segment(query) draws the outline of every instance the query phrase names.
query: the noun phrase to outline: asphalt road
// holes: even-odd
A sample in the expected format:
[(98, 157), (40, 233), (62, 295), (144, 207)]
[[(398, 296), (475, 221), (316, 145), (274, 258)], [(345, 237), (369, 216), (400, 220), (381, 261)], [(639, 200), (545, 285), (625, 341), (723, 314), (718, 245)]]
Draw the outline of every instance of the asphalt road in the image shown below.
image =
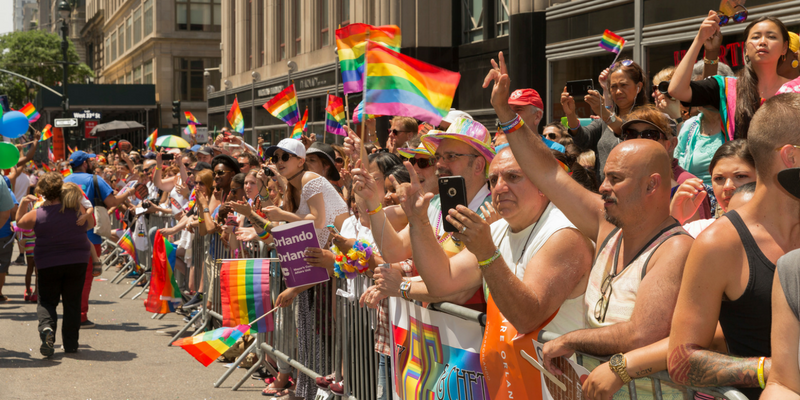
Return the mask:
[[(184, 324), (182, 315), (168, 314), (162, 320), (151, 319), (151, 314), (144, 309), (142, 298), (130, 300), (136, 289), (123, 299), (117, 297), (129, 286), (130, 279), (117, 286), (106, 281), (94, 281), (90, 297), (89, 317), (97, 327), (81, 331), (79, 352), (75, 354), (66, 354), (61, 346), (60, 322), (56, 337), (56, 353), (51, 359), (45, 359), (39, 352), (40, 341), (37, 330), (36, 304), (23, 302), (25, 266), (13, 264), (1, 293), (9, 297), (9, 301), (0, 304), (0, 399), (247, 399), (264, 398), (260, 393), (265, 386), (262, 380), (248, 379), (238, 391), (231, 391), (231, 387), (244, 377), (246, 370), (239, 369), (217, 389), (212, 384), (227, 370), (222, 363), (214, 362), (206, 368), (180, 347), (167, 347), (169, 340)], [(110, 270), (103, 273), (101, 278), (110, 279), (115, 275)]]

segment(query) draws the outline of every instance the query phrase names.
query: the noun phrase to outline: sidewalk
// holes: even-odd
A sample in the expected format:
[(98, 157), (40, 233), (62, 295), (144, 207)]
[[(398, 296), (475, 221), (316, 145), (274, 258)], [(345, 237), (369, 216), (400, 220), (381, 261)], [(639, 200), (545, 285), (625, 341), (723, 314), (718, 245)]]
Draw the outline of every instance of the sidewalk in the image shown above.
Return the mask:
[[(94, 329), (81, 330), (79, 353), (66, 355), (61, 347), (60, 321), (56, 337), (56, 353), (51, 359), (45, 359), (39, 352), (40, 342), (37, 331), (36, 304), (23, 302), (25, 265), (12, 264), (2, 291), (10, 300), (0, 305), (0, 399), (28, 399), (43, 398), (66, 399), (247, 399), (262, 398), (263, 380), (248, 379), (236, 393), (229, 389), (245, 375), (245, 369), (236, 370), (218, 389), (212, 385), (226, 370), (222, 363), (215, 362), (206, 368), (180, 347), (167, 347), (168, 341), (184, 324), (182, 315), (170, 314), (159, 320), (149, 318), (153, 315), (145, 311), (142, 298), (130, 300), (136, 289), (123, 299), (117, 298), (132, 281), (127, 279), (119, 285), (109, 284), (109, 280), (92, 282), (89, 317), (96, 325)], [(101, 278), (110, 279), (114, 276), (113, 269), (103, 273)]]

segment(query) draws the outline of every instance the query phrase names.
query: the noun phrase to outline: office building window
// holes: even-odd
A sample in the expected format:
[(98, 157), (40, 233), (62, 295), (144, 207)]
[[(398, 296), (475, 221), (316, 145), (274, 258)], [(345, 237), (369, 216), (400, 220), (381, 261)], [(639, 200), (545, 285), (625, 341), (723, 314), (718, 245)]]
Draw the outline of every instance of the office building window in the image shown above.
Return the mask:
[(133, 16), (133, 30), (134, 34), (133, 39), (133, 44), (137, 43), (141, 40), (142, 36), (142, 8), (140, 7), (134, 11)]
[(264, 42), (265, 38), (265, 7), (264, 9), (265, 1), (263, 0), (257, 0), (255, 9), (257, 21), (256, 32), (257, 37), (256, 40), (256, 46), (257, 67), (263, 66), (265, 62), (265, 50), (264, 52), (265, 44)]
[(126, 21), (126, 32), (125, 36), (126, 44), (126, 49), (130, 49), (132, 46), (132, 18), (129, 17)]
[(127, 47), (125, 47), (124, 30), (124, 23), (123, 23), (118, 27), (117, 31), (119, 43), (119, 53), (120, 57), (126, 50), (127, 52)]
[(340, 5), (338, 19), (340, 26), (347, 26), (350, 22), (350, 0), (338, 0)]
[(292, 5), (293, 27), (292, 27), (294, 43), (293, 51), (293, 55), (295, 56), (302, 53), (301, 43), (302, 29), (301, 1), (302, 0), (293, 0)]
[(153, 62), (152, 60), (143, 64), (143, 83), (146, 84), (152, 84), (153, 82)]
[(278, 44), (279, 44), (277, 57), (280, 61), (286, 59), (286, 52), (285, 27), (287, 3), (288, 0), (278, 0), (276, 4), (276, 19), (275, 24), (277, 32)]
[(145, 0), (144, 5), (144, 19), (143, 24), (144, 36), (150, 35), (153, 31), (153, 0)]
[(141, 84), (142, 82), (142, 66), (138, 66), (140, 67), (136, 67), (133, 71), (133, 83), (136, 84)]
[(496, 8), (495, 12), (496, 20), (496, 37), (504, 36), (509, 34), (509, 15), (508, 4), (509, 0), (496, 0)]
[(201, 31), (209, 31), (218, 32), (222, 29), (219, 23), (222, 19), (214, 14), (221, 13), (221, 0), (178, 0), (176, 3), (176, 21), (178, 30)]
[(111, 48), (110, 43), (110, 38), (106, 38), (105, 43), (104, 50), (104, 57), (107, 62), (111, 62), (110, 51)]
[(462, 25), (464, 28), (464, 43), (470, 43), (484, 40), (483, 29), (483, 19), (484, 15), (483, 4), (483, 0), (463, 0), (463, 6), (462, 17), (464, 20)]
[(205, 101), (205, 97), (206, 91), (204, 85), (204, 69), (206, 66), (210, 67), (218, 65), (221, 60), (211, 58), (207, 59), (197, 58), (174, 58), (174, 69), (175, 73), (174, 78), (175, 83), (174, 88), (173, 98), (178, 100), (187, 101)]
[(114, 61), (117, 57), (117, 38), (116, 31), (114, 31), (111, 35), (111, 61)]
[[(231, 46), (225, 48), (230, 54), (229, 60), (231, 64), (230, 66), (230, 70), (233, 74), (237, 72), (237, 63), (236, 40), (236, 36), (235, 31), (232, 31), (233, 40)], [(237, 27), (236, 14), (236, 1), (230, 1), (230, 8), (229, 23), (231, 27)]]
[(319, 10), (320, 31), (319, 44), (318, 48), (326, 46), (329, 44), (330, 31), (329, 26), (329, 0), (319, 0), (318, 10)]

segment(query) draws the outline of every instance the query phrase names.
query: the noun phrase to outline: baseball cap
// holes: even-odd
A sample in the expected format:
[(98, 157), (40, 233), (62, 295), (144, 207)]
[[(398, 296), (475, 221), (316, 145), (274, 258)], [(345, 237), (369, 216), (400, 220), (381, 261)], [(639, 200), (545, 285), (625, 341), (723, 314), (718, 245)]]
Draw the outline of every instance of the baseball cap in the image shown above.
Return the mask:
[(335, 152), (332, 146), (328, 144), (319, 142), (314, 142), (306, 152), (306, 155), (313, 154), (317, 154), (322, 155), (330, 162), (331, 166), (331, 170), (332, 180), (337, 181), (341, 179), (338, 170), (335, 165)]
[(279, 149), (292, 154), (298, 157), (302, 158), (306, 158), (306, 151), (305, 147), (301, 141), (296, 139), (287, 138), (282, 140), (276, 145), (268, 147), (265, 151), (265, 156), (269, 158), (273, 155), (276, 150)]
[[(623, 133), (626, 128), (633, 124), (638, 123), (642, 123), (647, 124), (651, 126), (663, 134), (668, 138), (672, 136), (672, 132), (665, 132), (659, 127), (654, 123), (650, 121), (641, 119), (633, 119), (625, 122), (620, 129)], [(624, 138), (624, 133), (623, 136)]]
[(212, 168), (210, 164), (206, 162), (198, 162), (193, 169), (194, 171), (198, 172), (206, 169), (211, 170)]
[(213, 155), (213, 149), (209, 146), (203, 146), (197, 151), (199, 154), (208, 155)]
[(194, 145), (189, 149), (190, 151), (195, 153), (199, 151), (202, 147), (202, 146), (195, 144), (197, 145)]
[(451, 124), (455, 122), (459, 118), (464, 118), (472, 120), (471, 115), (463, 111), (458, 110), (452, 107), (448, 113), (442, 120)]
[(513, 105), (532, 105), (540, 109), (540, 110), (544, 110), (543, 102), (540, 96), (536, 90), (532, 89), (518, 89), (511, 94), (508, 101), (508, 104)]
[(96, 155), (88, 153), (79, 150), (74, 152), (69, 156), (68, 161), (71, 166), (76, 167), (81, 165), (88, 160), (96, 157)]

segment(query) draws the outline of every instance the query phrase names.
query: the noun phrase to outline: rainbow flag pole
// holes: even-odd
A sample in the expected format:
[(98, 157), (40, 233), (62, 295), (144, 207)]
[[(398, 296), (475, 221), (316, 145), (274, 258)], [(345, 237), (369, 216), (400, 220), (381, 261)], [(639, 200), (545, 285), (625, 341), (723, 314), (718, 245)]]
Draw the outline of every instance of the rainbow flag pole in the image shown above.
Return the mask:
[(598, 46), (610, 52), (616, 53), (614, 60), (609, 68), (613, 68), (625, 44), (625, 39), (618, 35), (608, 30), (605, 30), (600, 42)]

